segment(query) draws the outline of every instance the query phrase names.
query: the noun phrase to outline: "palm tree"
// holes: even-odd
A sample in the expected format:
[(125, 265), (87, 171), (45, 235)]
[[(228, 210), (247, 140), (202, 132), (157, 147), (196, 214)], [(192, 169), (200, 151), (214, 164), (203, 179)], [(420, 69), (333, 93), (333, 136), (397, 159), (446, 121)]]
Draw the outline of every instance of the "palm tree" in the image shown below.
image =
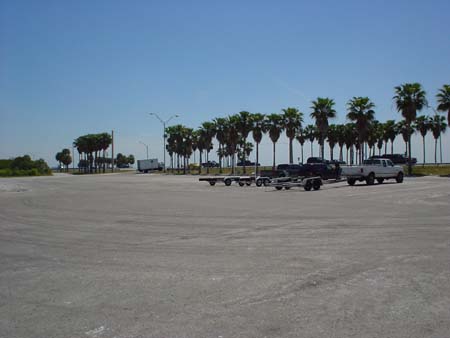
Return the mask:
[(398, 112), (402, 112), (401, 113), (406, 123), (408, 135), (408, 174), (411, 175), (412, 173), (411, 154), (411, 125), (416, 118), (417, 111), (421, 111), (425, 107), (428, 105), (426, 98), (426, 92), (422, 88), (422, 86), (418, 83), (407, 83), (396, 87), (395, 88), (396, 95), (393, 98), (396, 104)]
[(293, 141), (298, 131), (301, 127), (303, 120), (303, 113), (298, 110), (299, 109), (289, 107), (282, 110), (283, 126), (286, 132), (286, 136), (288, 137), (289, 141), (289, 163), (292, 164), (293, 162)]
[(347, 106), (348, 113), (347, 116), (348, 119), (355, 122), (358, 133), (359, 160), (360, 163), (362, 163), (364, 158), (364, 142), (367, 136), (368, 129), (374, 118), (375, 113), (373, 109), (375, 106), (368, 97), (354, 97), (348, 101)]
[[(212, 144), (212, 140), (215, 135), (215, 124), (212, 122), (206, 121), (208, 122), (203, 122), (201, 126), (201, 137), (203, 140), (206, 152), (206, 161), (208, 164), (209, 160), (209, 151), (213, 149)], [(209, 164), (207, 167), (207, 174), (209, 174)], [(201, 167), (201, 162), (200, 165)]]
[(431, 117), (427, 116), (422, 115), (422, 116), (417, 117), (414, 126), (415, 129), (421, 134), (423, 142), (423, 165), (425, 165), (426, 154), (425, 149), (426, 149), (425, 144), (425, 138), (428, 132), (431, 128)]
[(442, 133), (444, 133), (447, 127), (447, 125), (445, 122), (445, 117), (435, 114), (431, 121), (431, 129), (433, 136), (435, 140), (435, 164), (437, 164), (437, 142)]
[(313, 143), (316, 138), (317, 134), (317, 130), (315, 126), (313, 125), (307, 125), (304, 130), (304, 134), (306, 138), (310, 141), (310, 148), (311, 146), (310, 156), (312, 157), (314, 156), (313, 151)]
[(215, 136), (219, 144), (218, 154), (219, 156), (219, 170), (221, 174), (222, 172), (222, 160), (224, 152), (223, 150), (222, 152), (223, 145), (225, 144), (226, 138), (226, 119), (224, 118), (216, 118), (215, 120), (214, 118), (215, 132)]
[(266, 131), (265, 130), (265, 126), (264, 122), (265, 118), (264, 114), (256, 113), (251, 115), (251, 119), (253, 127), (252, 132), (253, 138), (256, 144), (256, 158), (255, 167), (256, 165), (255, 175), (258, 176), (259, 166), (259, 144), (261, 143), (263, 135)]
[(229, 156), (231, 157), (232, 173), (235, 174), (235, 156), (240, 137), (238, 126), (240, 122), (240, 118), (239, 115), (232, 115), (228, 116), (226, 124), (226, 144)]
[(327, 133), (327, 137), (329, 145), (330, 151), (330, 160), (333, 161), (334, 157), (333, 155), (334, 149), (335, 146), (338, 141), (338, 132), (337, 127), (335, 124), (331, 124), (328, 128)]
[(412, 127), (409, 127), (407, 126), (405, 121), (403, 120), (401, 121), (399, 121), (396, 125), (397, 134), (402, 136), (403, 139), (405, 143), (405, 156), (408, 157), (408, 150), (409, 134), (412, 133), (408, 130)]
[(304, 156), (303, 147), (306, 140), (306, 137), (303, 129), (301, 128), (300, 127), (296, 136), (297, 141), (300, 143), (301, 149), (301, 162), (303, 165), (304, 161)]
[(343, 148), (345, 144), (345, 125), (341, 124), (340, 124), (336, 126), (337, 140), (340, 150), (339, 151), (339, 161), (343, 161)]
[[(346, 148), (346, 162), (350, 164), (351, 165), (353, 165), (354, 161), (354, 146), (356, 142), (357, 138), (357, 134), (356, 127), (354, 123), (348, 123), (346, 124), (345, 125), (344, 136)], [(349, 151), (350, 153), (350, 162), (349, 159)]]
[(375, 154), (375, 146), (378, 142), (380, 138), (379, 135), (379, 124), (380, 124), (377, 120), (373, 120), (369, 126), (367, 134), (367, 143), (369, 147), (369, 156), (374, 156)]
[(270, 138), (273, 143), (273, 170), (275, 170), (276, 162), (275, 158), (276, 154), (276, 143), (278, 140), (282, 131), (283, 131), (283, 119), (281, 115), (277, 114), (271, 114), (266, 116), (265, 124), (265, 128), (268, 132)]
[(438, 94), (436, 95), (437, 97), (438, 105), (437, 109), (438, 111), (447, 112), (447, 118), (449, 125), (450, 123), (450, 85), (443, 85), (443, 88), (440, 89)]
[[(244, 144), (246, 144), (248, 135), (252, 130), (253, 125), (252, 127), (251, 115), (249, 112), (245, 111), (241, 111), (238, 115), (237, 128), (243, 143)], [(246, 159), (246, 152), (243, 152), (243, 172), (246, 173), (246, 167), (245, 163)]]
[(390, 139), (391, 142), (391, 155), (393, 155), (393, 143), (397, 135), (396, 125), (395, 120), (388, 120), (384, 123), (383, 130), (383, 137), (385, 144), (385, 154), (387, 154), (387, 144)]
[(328, 119), (336, 117), (336, 112), (333, 108), (335, 104), (334, 100), (328, 98), (324, 98), (318, 97), (316, 101), (312, 101), (311, 109), (314, 111), (309, 115), (315, 119), (316, 126), (318, 130), (319, 134), (320, 153), (320, 157), (324, 158), (324, 140), (327, 134), (328, 124), (329, 126)]

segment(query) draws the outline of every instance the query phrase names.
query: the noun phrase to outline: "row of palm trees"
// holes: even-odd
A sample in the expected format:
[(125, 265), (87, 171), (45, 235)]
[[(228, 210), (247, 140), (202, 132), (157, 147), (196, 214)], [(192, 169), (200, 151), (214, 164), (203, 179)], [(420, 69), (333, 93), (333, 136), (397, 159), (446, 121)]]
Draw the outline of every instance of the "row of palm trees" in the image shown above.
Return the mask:
[[(247, 140), (251, 132), (256, 148), (256, 164), (259, 160), (259, 146), (265, 133), (273, 143), (273, 169), (276, 164), (276, 144), (284, 130), (289, 141), (289, 163), (293, 163), (293, 143), (295, 139), (301, 144), (301, 155), (303, 163), (303, 144), (308, 140), (311, 144), (311, 154), (313, 154), (313, 143), (316, 139), (319, 144), (319, 157), (325, 158), (324, 149), (326, 139), (330, 148), (330, 157), (333, 161), (333, 150), (336, 145), (340, 146), (339, 159), (343, 161), (343, 147), (346, 147), (347, 162), (353, 164), (355, 155), (360, 164), (366, 156), (365, 151), (366, 147), (373, 155), (377, 147), (380, 154), (384, 144), (386, 153), (388, 141), (391, 141), (391, 153), (393, 153), (393, 142), (397, 135), (402, 135), (405, 142), (407, 156), (411, 159), (411, 136), (416, 130), (422, 135), (424, 143), (428, 131), (432, 131), (436, 141), (435, 148), (437, 150), (437, 140), (447, 127), (444, 117), (437, 115), (433, 117), (423, 116), (417, 117), (417, 113), (428, 106), (425, 92), (419, 83), (407, 83), (396, 87), (393, 99), (397, 109), (404, 119), (397, 123), (392, 119), (382, 123), (375, 119), (375, 104), (367, 97), (354, 97), (347, 102), (347, 117), (349, 123), (340, 125), (330, 124), (329, 121), (337, 116), (334, 99), (320, 97), (312, 102), (310, 117), (315, 121), (314, 125), (303, 126), (304, 114), (297, 109), (290, 107), (282, 110), (281, 114), (270, 114), (252, 113), (245, 111), (224, 118), (222, 117), (204, 123), (196, 130), (178, 124), (165, 129), (168, 136), (166, 148), (171, 158), (171, 165), (173, 169), (176, 159), (178, 168), (181, 164), (185, 171), (189, 164), (189, 159), (198, 149), (200, 156), (200, 163), (202, 163), (204, 152), (208, 163), (210, 152), (213, 148), (214, 137), (218, 144), (217, 153), (221, 172), (224, 158), (230, 161), (233, 173), (236, 163), (236, 154), (243, 163), (243, 171), (246, 172), (245, 162), (253, 148), (253, 144)], [(444, 85), (436, 95), (438, 104), (437, 111), (447, 112), (450, 122), (450, 85)], [(411, 161), (409, 160), (409, 172), (411, 175)]]
[(79, 154), (79, 170), (89, 171), (90, 173), (99, 171), (102, 169), (105, 173), (107, 163), (105, 153), (106, 151), (112, 143), (112, 136), (108, 133), (100, 133), (98, 134), (89, 134), (81, 136), (74, 140), (73, 145), (77, 150)]

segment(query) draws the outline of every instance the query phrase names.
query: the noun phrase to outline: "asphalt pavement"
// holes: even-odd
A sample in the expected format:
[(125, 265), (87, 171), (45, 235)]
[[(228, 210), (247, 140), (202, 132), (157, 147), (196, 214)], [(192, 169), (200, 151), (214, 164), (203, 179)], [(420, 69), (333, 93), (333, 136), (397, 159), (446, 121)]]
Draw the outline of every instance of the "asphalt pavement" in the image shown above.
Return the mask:
[(155, 337), (343, 337), (441, 338), (450, 336), (450, 179), (436, 177), (408, 178), (401, 184), (392, 183), (370, 186), (358, 184), (353, 187), (340, 183), (309, 192), (299, 189), (277, 191), (269, 187), (210, 186), (194, 177), (131, 173), (81, 176), (61, 175), (50, 177), (0, 179), (0, 338)]

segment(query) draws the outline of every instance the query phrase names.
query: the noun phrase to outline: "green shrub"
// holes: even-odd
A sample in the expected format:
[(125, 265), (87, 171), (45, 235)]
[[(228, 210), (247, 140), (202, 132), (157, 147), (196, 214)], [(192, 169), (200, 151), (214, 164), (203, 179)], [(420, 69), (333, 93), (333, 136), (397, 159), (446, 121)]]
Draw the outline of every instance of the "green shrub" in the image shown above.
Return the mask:
[(45, 161), (41, 159), (34, 161), (27, 155), (19, 157), (14, 158), (16, 159), (10, 160), (0, 159), (0, 176), (4, 177), (19, 176), (30, 176), (51, 175), (51, 170)]

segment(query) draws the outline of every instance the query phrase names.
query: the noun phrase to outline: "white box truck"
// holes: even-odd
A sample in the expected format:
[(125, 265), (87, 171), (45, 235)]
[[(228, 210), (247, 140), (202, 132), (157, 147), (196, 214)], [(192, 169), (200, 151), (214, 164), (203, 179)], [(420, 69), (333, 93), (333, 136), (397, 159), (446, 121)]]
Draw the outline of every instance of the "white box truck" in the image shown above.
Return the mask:
[(140, 172), (148, 173), (150, 171), (154, 171), (158, 170), (161, 171), (162, 169), (159, 162), (158, 163), (158, 159), (148, 159), (144, 160), (138, 160), (137, 163), (137, 170)]

